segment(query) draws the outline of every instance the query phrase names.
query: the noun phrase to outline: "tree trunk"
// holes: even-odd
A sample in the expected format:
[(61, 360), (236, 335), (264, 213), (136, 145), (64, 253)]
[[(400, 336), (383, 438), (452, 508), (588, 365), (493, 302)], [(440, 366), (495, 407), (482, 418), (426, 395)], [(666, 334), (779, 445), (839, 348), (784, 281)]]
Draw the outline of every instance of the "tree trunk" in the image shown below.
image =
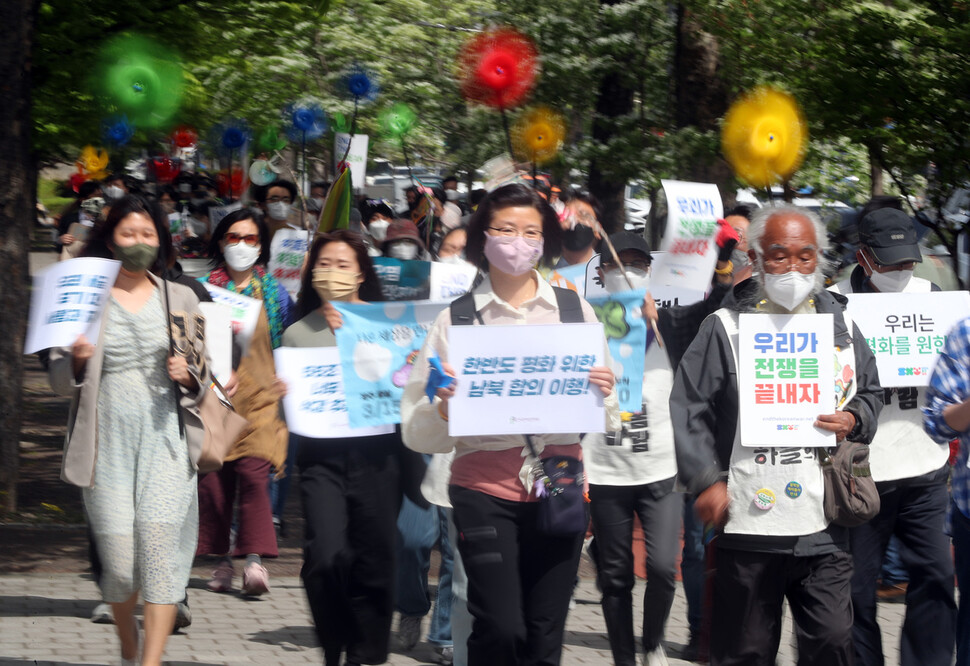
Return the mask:
[[(625, 82), (620, 70), (623, 65), (615, 61), (612, 68), (604, 74), (599, 84), (591, 133), (593, 140), (601, 144), (607, 144), (614, 134), (613, 121), (634, 112), (634, 90)], [(624, 195), (626, 182), (612, 176), (610, 164), (611, 156), (597, 157), (591, 160), (588, 182), (589, 190), (600, 202), (603, 212), (603, 218), (600, 222), (609, 234), (623, 229), (626, 219)], [(611, 5), (618, 4), (619, 0), (601, 0), (601, 5)]]
[(0, 71), (8, 72), (0, 81), (0, 128), (0, 154), (5, 156), (0, 162), (0, 266), (4, 267), (5, 279), (0, 282), (0, 379), (0, 488), (5, 494), (4, 508), (8, 513), (17, 511), (17, 490), (22, 397), (23, 355), (30, 287), (29, 260), (30, 234), (36, 213), (34, 209), (36, 178), (30, 143), (31, 118), (30, 111), (31, 91), (30, 58), (37, 0), (4, 0), (0, 5)]
[(880, 147), (878, 143), (870, 143), (866, 145), (868, 153), (870, 166), (870, 177), (871, 181), (870, 196), (872, 197), (879, 196), (884, 194), (884, 178), (880, 154)]
[[(712, 35), (704, 31), (682, 3), (677, 8), (677, 27), (674, 60), (674, 92), (675, 104), (674, 117), (677, 128), (693, 127), (703, 132), (719, 132), (719, 121), (728, 110), (728, 95), (727, 86), (720, 73), (719, 45)], [(728, 203), (735, 199), (733, 172), (726, 160), (719, 154), (699, 155), (682, 166), (679, 177), (689, 181), (717, 184), (722, 197)]]

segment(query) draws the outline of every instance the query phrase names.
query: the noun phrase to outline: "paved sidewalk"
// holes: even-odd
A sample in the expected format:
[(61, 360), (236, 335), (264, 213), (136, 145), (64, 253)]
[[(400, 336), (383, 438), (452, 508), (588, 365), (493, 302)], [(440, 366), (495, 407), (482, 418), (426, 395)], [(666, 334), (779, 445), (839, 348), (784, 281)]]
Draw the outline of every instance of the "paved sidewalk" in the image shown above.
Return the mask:
[[(193, 626), (170, 639), (165, 654), (169, 664), (233, 665), (238, 664), (322, 664), (300, 580), (295, 577), (274, 577), (270, 594), (258, 600), (247, 600), (235, 594), (215, 594), (202, 589), (190, 590)], [(1, 577), (3, 593), (0, 597), (0, 665), (50, 664), (70, 665), (118, 663), (118, 646), (113, 626), (92, 624), (89, 619), (97, 598), (97, 589), (87, 575), (72, 573)], [(562, 662), (564, 666), (611, 663), (602, 615), (593, 581), (584, 578), (577, 589), (575, 609), (570, 613)], [(671, 665), (688, 664), (674, 657), (687, 640), (686, 606), (680, 585), (667, 628), (668, 650)], [(879, 610), (887, 653), (887, 666), (898, 664), (898, 634), (904, 607), (900, 604), (881, 604)], [(389, 663), (395, 666), (409, 666), (432, 663), (429, 645), (422, 644), (409, 654), (392, 653)], [(790, 620), (786, 620), (777, 666), (794, 665)], [(643, 582), (638, 580), (635, 598), (642, 598)], [(203, 588), (204, 580), (194, 577), (192, 587)]]

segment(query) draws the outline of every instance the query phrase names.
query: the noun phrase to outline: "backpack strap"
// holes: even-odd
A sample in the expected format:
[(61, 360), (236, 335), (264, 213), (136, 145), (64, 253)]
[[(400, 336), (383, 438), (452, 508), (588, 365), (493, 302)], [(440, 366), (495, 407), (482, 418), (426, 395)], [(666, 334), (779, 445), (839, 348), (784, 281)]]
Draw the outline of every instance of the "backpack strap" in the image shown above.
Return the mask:
[(452, 325), (474, 325), (474, 320), (477, 318), (480, 324), (484, 324), (480, 315), (475, 308), (474, 297), (473, 293), (467, 292), (453, 301), (450, 306), (451, 322)]
[(557, 301), (561, 323), (584, 323), (585, 320), (579, 296), (576, 292), (569, 289), (558, 287), (553, 287)]
[[(560, 319), (560, 323), (581, 323), (585, 321), (580, 299), (576, 292), (565, 288), (553, 287), (556, 296)], [(476, 318), (480, 324), (484, 325), (480, 313), (475, 309), (474, 296), (470, 291), (453, 301), (450, 307), (452, 325), (473, 325)]]

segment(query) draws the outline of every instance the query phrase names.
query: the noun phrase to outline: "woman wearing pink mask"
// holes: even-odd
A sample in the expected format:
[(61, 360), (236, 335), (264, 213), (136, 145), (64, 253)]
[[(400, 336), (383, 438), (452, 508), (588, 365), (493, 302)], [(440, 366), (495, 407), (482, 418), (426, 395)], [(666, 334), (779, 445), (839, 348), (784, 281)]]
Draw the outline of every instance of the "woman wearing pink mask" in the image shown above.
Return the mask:
[[(457, 546), (468, 576), (468, 607), (474, 619), (467, 647), (470, 666), (502, 663), (559, 664), (569, 601), (578, 564), (583, 535), (551, 536), (537, 531), (537, 499), (528, 478), (534, 462), (523, 436), (473, 436), (454, 438), (448, 436), (448, 404), (457, 384), (438, 389), (433, 403), (424, 394), (428, 376), (428, 356), (439, 356), (448, 375), (457, 375), (448, 363), (448, 328), (452, 322), (450, 308), (439, 314), (415, 363), (400, 406), (405, 445), (425, 453), (457, 452), (452, 466), (449, 492), (459, 537)], [(592, 307), (572, 292), (557, 292), (535, 271), (538, 263), (550, 265), (560, 253), (562, 232), (556, 213), (534, 190), (514, 183), (493, 191), (474, 213), (467, 231), (466, 260), (479, 266), (486, 276), (472, 292), (475, 325), (555, 324), (581, 313), (581, 321), (596, 322)], [(536, 434), (530, 438), (541, 459), (561, 455), (581, 459), (580, 434)], [(607, 430), (620, 427), (612, 370), (602, 366), (591, 369), (588, 380), (605, 395)], [(605, 339), (601, 353), (608, 358)]]

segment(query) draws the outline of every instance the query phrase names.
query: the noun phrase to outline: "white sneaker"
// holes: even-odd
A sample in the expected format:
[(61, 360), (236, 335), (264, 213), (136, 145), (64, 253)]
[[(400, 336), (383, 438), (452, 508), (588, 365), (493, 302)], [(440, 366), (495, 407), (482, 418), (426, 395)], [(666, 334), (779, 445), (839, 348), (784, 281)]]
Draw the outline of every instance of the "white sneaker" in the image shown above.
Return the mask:
[(100, 624), (114, 624), (114, 620), (111, 606), (107, 603), (101, 601), (94, 609), (92, 613), (91, 621)]
[(669, 666), (669, 663), (662, 645), (658, 645), (654, 650), (643, 655), (643, 662), (644, 666)]

